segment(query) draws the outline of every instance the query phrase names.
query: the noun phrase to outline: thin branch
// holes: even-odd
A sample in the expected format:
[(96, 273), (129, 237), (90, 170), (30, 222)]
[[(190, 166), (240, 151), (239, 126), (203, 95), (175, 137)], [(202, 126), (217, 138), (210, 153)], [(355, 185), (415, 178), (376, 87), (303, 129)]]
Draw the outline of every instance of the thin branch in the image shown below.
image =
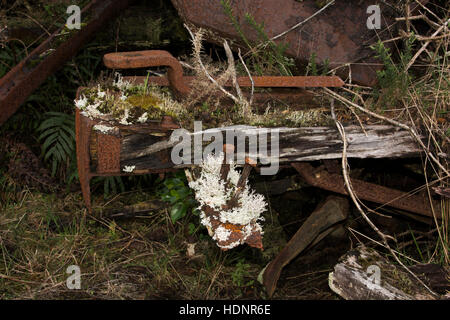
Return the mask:
[[(405, 72), (413, 65), (416, 60), (420, 55), (427, 47), (431, 42), (431, 40), (427, 40), (423, 45), (416, 53), (406, 67), (404, 71)], [(433, 33), (430, 38), (431, 39), (436, 36), (443, 30), (447, 27), (447, 25), (450, 21), (450, 19), (448, 19), (445, 23), (440, 26), (440, 28)]]
[(269, 39), (272, 41), (273, 41), (296, 29), (297, 28), (305, 24), (313, 18), (318, 15), (336, 2), (333, 0), (332, 1), (328, 3), (323, 7), (312, 15), (304, 20), (293, 26), (287, 30)]
[(238, 54), (239, 58), (245, 69), (248, 75), (251, 82), (251, 94), (249, 103), (250, 105), (251, 106), (253, 102), (254, 88), (254, 81), (252, 76), (243, 59), (241, 55), (241, 52), (239, 48), (238, 50)]

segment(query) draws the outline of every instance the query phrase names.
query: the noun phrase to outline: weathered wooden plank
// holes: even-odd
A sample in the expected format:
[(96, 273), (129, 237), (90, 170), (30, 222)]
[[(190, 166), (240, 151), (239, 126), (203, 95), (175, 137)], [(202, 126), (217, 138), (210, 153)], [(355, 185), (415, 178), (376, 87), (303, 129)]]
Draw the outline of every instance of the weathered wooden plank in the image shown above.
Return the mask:
[(393, 264), (374, 250), (361, 245), (343, 256), (335, 267), (333, 272), (329, 274), (329, 287), (336, 293), (347, 300), (433, 300), (439, 298), (437, 295), (432, 294), (401, 267)]
[[(253, 158), (263, 163), (268, 163), (279, 160), (279, 164), (300, 161), (310, 161), (328, 159), (341, 159), (343, 142), (335, 127), (276, 128), (269, 129), (246, 126), (233, 126), (214, 129), (225, 143), (227, 134), (236, 136), (246, 142), (245, 150), (236, 150), (236, 155), (246, 152)], [(358, 126), (349, 126), (345, 127), (348, 143), (347, 157), (352, 158), (386, 158), (417, 157), (421, 152), (420, 148), (408, 132), (389, 125), (371, 125), (365, 127), (365, 132)], [(164, 137), (145, 136), (141, 134), (139, 136), (129, 135), (123, 138), (121, 152), (121, 166), (136, 165), (136, 170), (155, 169), (161, 167), (186, 167), (191, 165), (185, 163), (177, 165), (173, 164), (170, 159), (171, 149), (180, 142)], [(256, 152), (249, 152), (248, 141), (257, 138), (267, 135), (267, 153), (259, 145)], [(193, 149), (194, 143), (194, 135), (199, 136), (210, 131), (202, 131), (187, 133)], [(194, 160), (194, 152), (191, 152), (191, 163), (198, 164), (201, 159), (201, 153)], [(271, 154), (271, 150), (278, 142), (278, 151)], [(203, 148), (210, 143), (210, 141), (203, 141)], [(156, 157), (162, 160), (157, 162)], [(167, 158), (168, 163), (163, 163)], [(236, 144), (235, 140), (232, 144)]]

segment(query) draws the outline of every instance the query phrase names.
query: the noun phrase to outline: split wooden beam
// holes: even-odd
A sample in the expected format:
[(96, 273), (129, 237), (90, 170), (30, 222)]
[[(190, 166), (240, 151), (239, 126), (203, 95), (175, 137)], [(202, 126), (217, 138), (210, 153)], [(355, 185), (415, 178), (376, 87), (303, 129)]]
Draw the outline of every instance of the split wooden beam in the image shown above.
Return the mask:
[[(243, 159), (247, 156), (257, 159), (259, 163), (270, 163), (277, 160), (280, 164), (304, 161), (311, 161), (329, 159), (340, 159), (342, 155), (342, 148), (343, 144), (340, 136), (335, 127), (271, 128), (260, 128), (249, 126), (232, 126), (230, 127), (217, 128), (188, 134), (187, 138), (194, 142), (194, 135), (204, 134), (216, 130), (223, 138), (223, 142), (227, 143), (225, 139), (228, 131), (233, 131), (233, 134), (239, 138), (259, 141), (260, 135), (267, 135), (267, 152), (262, 152), (259, 145), (255, 154), (248, 153), (248, 144), (243, 152), (236, 148), (235, 155)], [(359, 126), (345, 126), (348, 143), (347, 158), (397, 158), (418, 157), (421, 153), (421, 149), (407, 131), (388, 125), (370, 125), (365, 127), (365, 134)], [(191, 164), (173, 164), (170, 159), (171, 150), (178, 142), (166, 138), (160, 139), (141, 132), (137, 133), (124, 135), (121, 139), (120, 166), (135, 166), (135, 170), (139, 172), (148, 169), (189, 167), (193, 164), (201, 163), (201, 158), (194, 159), (192, 154)], [(278, 152), (270, 154), (275, 141), (278, 145)], [(157, 161), (158, 157), (164, 159), (168, 161)], [(204, 146), (210, 143), (203, 141)]]

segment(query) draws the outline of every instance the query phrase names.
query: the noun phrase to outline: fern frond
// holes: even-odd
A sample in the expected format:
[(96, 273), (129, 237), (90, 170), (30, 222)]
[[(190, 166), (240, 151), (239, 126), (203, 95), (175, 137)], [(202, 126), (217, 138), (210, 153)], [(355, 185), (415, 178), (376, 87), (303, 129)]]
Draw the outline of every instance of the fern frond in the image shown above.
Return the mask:
[(41, 124), (37, 130), (40, 132), (38, 139), (42, 143), (41, 148), (44, 161), (52, 163), (52, 176), (54, 176), (58, 170), (67, 164), (73, 157), (75, 150), (75, 122), (74, 117), (75, 116), (59, 112), (48, 112), (43, 115), (45, 119)]

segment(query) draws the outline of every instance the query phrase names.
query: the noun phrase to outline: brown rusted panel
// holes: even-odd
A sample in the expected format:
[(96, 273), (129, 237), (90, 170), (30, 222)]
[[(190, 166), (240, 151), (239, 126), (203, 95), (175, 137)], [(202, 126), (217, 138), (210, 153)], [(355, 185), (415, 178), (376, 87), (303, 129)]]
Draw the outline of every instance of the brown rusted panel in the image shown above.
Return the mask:
[[(370, 57), (374, 56), (374, 52), (368, 46), (378, 41), (378, 36), (385, 40), (395, 33), (394, 13), (391, 7), (379, 2), (375, 3), (371, 0), (353, 0), (351, 1), (337, 1), (314, 18), (275, 41), (289, 43), (287, 54), (295, 58), (298, 62), (305, 64), (314, 52), (317, 56), (317, 63), (322, 64), (329, 58), (331, 69), (349, 63), (353, 64), (351, 68), (353, 81), (365, 85), (373, 85), (376, 80), (376, 70), (382, 67), (372, 64), (376, 61)], [(241, 26), (242, 31), (250, 41), (259, 42), (257, 31), (244, 19), (247, 13), (251, 15), (258, 24), (264, 23), (265, 30), (269, 38), (278, 35), (311, 16), (319, 10), (318, 1), (312, 0), (297, 1), (291, 0), (230, 0), (234, 15)], [(219, 0), (171, 0), (175, 7), (182, 18), (189, 23), (209, 30), (224, 37), (233, 39), (245, 47), (241, 38), (225, 13)], [(366, 13), (368, 6), (378, 3), (381, 7), (381, 30), (369, 30), (366, 25), (369, 15)], [(344, 78), (348, 78), (348, 67), (339, 69), (337, 74)], [(214, 42), (214, 34), (208, 40)], [(388, 25), (391, 31), (384, 31)], [(366, 62), (372, 65), (367, 65), (360, 64)]]
[(69, 59), (74, 56), (79, 49), (88, 41), (93, 37), (95, 32), (105, 23), (118, 14), (134, 0), (113, 1), (115, 0), (95, 0), (90, 3), (82, 10), (81, 15), (90, 14), (93, 16), (88, 25), (84, 27), (67, 40), (57, 47), (55, 51), (44, 58), (36, 66), (32, 66), (34, 61), (39, 61), (41, 54), (52, 48), (52, 43), (56, 41), (57, 37), (61, 32), (61, 30), (56, 31), (45, 41), (29, 54), (30, 55), (9, 71), (5, 76), (0, 79), (0, 125), (16, 112), (20, 105), (27, 99), (29, 95), (43, 83), (47, 77), (53, 73), (59, 68)]
[(120, 173), (120, 155), (121, 143), (120, 138), (113, 135), (98, 133), (97, 136), (97, 155), (98, 159), (97, 172), (100, 173)]
[[(428, 198), (411, 194), (401, 191), (356, 179), (351, 179), (351, 184), (356, 195), (361, 199), (381, 204), (383, 206), (387, 206), (411, 212), (424, 216), (433, 217), (433, 209), (437, 217), (439, 219), (440, 206), (438, 202), (429, 200)], [(301, 162), (291, 164), (300, 174), (307, 183), (313, 186), (348, 196), (347, 190), (345, 186), (343, 177), (338, 174), (331, 174), (324, 170), (315, 170), (310, 164)]]

